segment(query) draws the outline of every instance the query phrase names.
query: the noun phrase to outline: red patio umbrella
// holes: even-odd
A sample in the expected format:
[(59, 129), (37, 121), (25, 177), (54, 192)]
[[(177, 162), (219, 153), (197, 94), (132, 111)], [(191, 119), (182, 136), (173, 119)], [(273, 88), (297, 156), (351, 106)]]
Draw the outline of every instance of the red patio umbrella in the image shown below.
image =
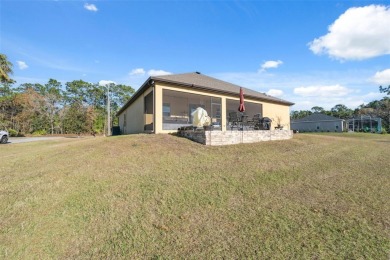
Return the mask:
[(240, 86), (240, 104), (238, 110), (239, 112), (243, 112), (245, 111), (244, 98), (244, 93), (242, 88)]

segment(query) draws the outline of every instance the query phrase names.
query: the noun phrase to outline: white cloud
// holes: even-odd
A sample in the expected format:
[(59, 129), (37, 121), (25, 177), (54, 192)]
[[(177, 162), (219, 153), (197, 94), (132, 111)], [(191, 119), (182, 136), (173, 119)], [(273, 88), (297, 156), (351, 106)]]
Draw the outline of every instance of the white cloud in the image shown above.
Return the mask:
[(343, 86), (336, 84), (338, 85), (322, 86), (316, 86), (298, 87), (293, 90), (294, 94), (305, 97), (338, 97), (345, 96), (354, 91)]
[(89, 11), (96, 12), (98, 11), (98, 8), (93, 4), (91, 4), (85, 3), (84, 6), (85, 9)]
[(390, 54), (390, 24), (385, 21), (390, 21), (390, 6), (372, 5), (362, 7), (355, 7), (349, 9), (344, 13), (328, 28), (329, 32), (325, 35), (315, 39), (308, 44), (311, 51), (316, 54), (321, 54), (325, 53), (333, 58), (341, 60), (361, 60), (383, 55)]
[(116, 82), (109, 80), (100, 80), (99, 83), (100, 86), (105, 86), (111, 84), (116, 84)]
[(18, 66), (20, 70), (23, 70), (28, 68), (28, 64), (27, 66), (26, 62), (22, 61), (17, 61)]
[(338, 104), (343, 104), (352, 109), (354, 109), (364, 103), (366, 104), (374, 100), (379, 100), (386, 95), (379, 92), (378, 85), (366, 80), (371, 79), (376, 71), (366, 70), (307, 71), (304, 73), (280, 73), (273, 75), (266, 73), (247, 72), (225, 73), (212, 74), (210, 76), (261, 92), (265, 92), (271, 95), (276, 96), (267, 91), (271, 89), (283, 90), (283, 94), (282, 99), (295, 103), (290, 110), (309, 110), (315, 106), (319, 106), (328, 110)]
[(266, 94), (272, 96), (277, 97), (279, 97), (283, 96), (284, 92), (282, 90), (276, 89), (271, 89), (267, 92), (266, 93)]
[(162, 70), (156, 70), (152, 69), (148, 71), (148, 75), (151, 76), (158, 76), (169, 75), (173, 73)]
[(142, 76), (146, 74), (149, 76), (160, 76), (173, 74), (170, 72), (162, 70), (158, 70), (152, 69), (147, 71), (147, 72), (142, 68), (136, 68), (132, 70), (131, 70), (129, 74), (131, 76)]
[(135, 86), (141, 86), (148, 76), (160, 76), (173, 74), (171, 72), (160, 70), (151, 69), (147, 71), (143, 68), (134, 68), (128, 73), (127, 80), (131, 81), (130, 82), (130, 85)]
[(379, 85), (383, 85), (385, 86), (390, 85), (390, 69), (387, 69), (382, 71), (376, 72), (372, 79), (373, 82)]
[(261, 65), (261, 69), (258, 71), (262, 72), (260, 71), (265, 71), (267, 69), (274, 68), (278, 68), (279, 66), (280, 65), (284, 63), (280, 60), (274, 61), (270, 60), (265, 62)]
[(145, 70), (142, 68), (138, 68), (134, 69), (128, 74), (133, 75), (143, 75), (145, 74)]

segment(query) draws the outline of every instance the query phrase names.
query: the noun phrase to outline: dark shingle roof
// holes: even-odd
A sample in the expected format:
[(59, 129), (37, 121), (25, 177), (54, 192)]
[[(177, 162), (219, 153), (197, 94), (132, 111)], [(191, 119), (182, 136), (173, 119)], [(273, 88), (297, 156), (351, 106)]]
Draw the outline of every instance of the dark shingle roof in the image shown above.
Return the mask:
[[(170, 75), (158, 76), (153, 76), (149, 78), (123, 107), (118, 111), (117, 116), (132, 103), (140, 95), (148, 88), (153, 81), (156, 82), (168, 83), (181, 86), (192, 89), (207, 91), (223, 94), (230, 95), (239, 96), (240, 86), (204, 75), (198, 72), (193, 73), (175, 74)], [(270, 96), (266, 94), (262, 93), (246, 88), (242, 87), (244, 92), (244, 97), (286, 105), (294, 105), (294, 103)]]
[(325, 121), (342, 121), (343, 119), (338, 118), (319, 113), (313, 113), (313, 114), (300, 119), (296, 119), (291, 121), (291, 123), (298, 122), (308, 122)]
[[(162, 76), (152, 77), (153, 80), (158, 81), (168, 82), (169, 83), (185, 85), (189, 87), (201, 89), (229, 94), (238, 95), (241, 86), (237, 85), (214, 78), (196, 72), (194, 73), (189, 73), (169, 75)], [(283, 104), (288, 105), (292, 105), (295, 104), (275, 97), (246, 88), (242, 87), (244, 92), (244, 96)]]

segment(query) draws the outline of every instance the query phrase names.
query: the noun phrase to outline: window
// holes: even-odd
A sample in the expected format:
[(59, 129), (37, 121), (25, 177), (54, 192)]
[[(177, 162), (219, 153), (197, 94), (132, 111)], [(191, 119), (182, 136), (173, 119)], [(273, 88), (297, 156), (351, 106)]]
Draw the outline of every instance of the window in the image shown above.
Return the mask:
[(125, 127), (127, 123), (126, 124), (127, 118), (126, 113), (124, 113), (123, 127)]
[(169, 103), (164, 103), (163, 106), (163, 116), (171, 116), (171, 108)]

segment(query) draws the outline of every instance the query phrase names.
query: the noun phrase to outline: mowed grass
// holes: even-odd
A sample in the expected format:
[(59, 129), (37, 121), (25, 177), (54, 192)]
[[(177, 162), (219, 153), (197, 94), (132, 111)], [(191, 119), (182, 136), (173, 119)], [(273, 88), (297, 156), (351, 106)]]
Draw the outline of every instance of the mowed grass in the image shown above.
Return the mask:
[(38, 259), (59, 258), (77, 258), (176, 259), (180, 258), (203, 259), (225, 258), (230, 259), (252, 258), (301, 259), (390, 259), (390, 135), (348, 134), (328, 135), (298, 134), (291, 140), (216, 147), (209, 147), (170, 135), (135, 135), (104, 138), (80, 138), (0, 146), (2, 156), (0, 168), (0, 258), (9, 259), (32, 258)]

